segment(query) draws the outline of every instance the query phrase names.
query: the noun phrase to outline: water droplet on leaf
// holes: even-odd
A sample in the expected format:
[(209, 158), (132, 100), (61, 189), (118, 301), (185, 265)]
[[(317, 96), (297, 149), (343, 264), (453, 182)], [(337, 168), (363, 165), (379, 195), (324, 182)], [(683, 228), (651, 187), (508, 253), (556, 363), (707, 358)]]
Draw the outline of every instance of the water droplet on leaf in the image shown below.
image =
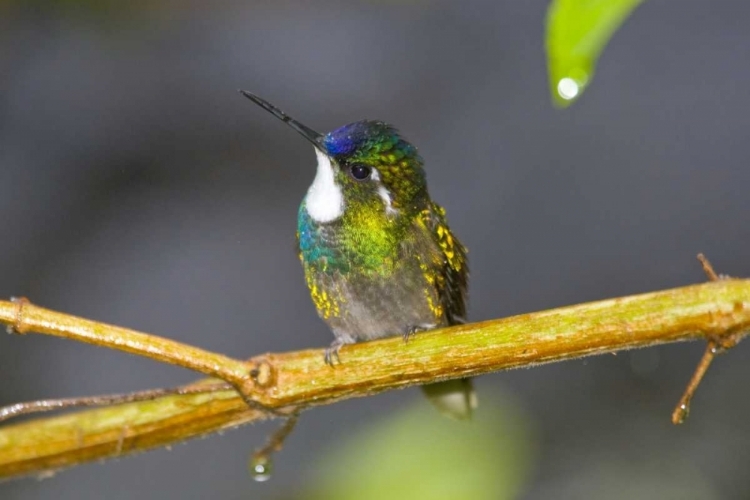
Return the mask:
[(557, 85), (557, 91), (560, 96), (561, 97), (566, 100), (571, 100), (578, 96), (580, 88), (577, 82), (571, 78), (565, 77), (560, 80)]

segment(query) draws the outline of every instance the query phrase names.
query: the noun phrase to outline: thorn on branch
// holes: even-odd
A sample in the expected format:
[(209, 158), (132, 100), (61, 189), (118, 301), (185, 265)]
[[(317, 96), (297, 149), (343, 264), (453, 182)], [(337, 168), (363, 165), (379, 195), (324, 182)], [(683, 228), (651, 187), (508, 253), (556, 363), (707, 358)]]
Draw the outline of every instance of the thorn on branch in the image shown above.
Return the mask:
[(718, 274), (715, 271), (711, 263), (703, 253), (698, 253), (697, 258), (701, 264), (704, 272), (706, 275), (709, 281), (718, 281), (720, 278)]
[(272, 456), (274, 453), (282, 450), (284, 442), (296, 426), (299, 416), (299, 410), (296, 410), (287, 417), (285, 423), (270, 435), (265, 445), (254, 452), (249, 461), (249, 468), (254, 480), (260, 482), (270, 479), (273, 467)]
[(715, 356), (717, 352), (713, 341), (709, 341), (705, 351), (678, 404), (672, 414), (672, 423), (676, 425), (682, 424), (689, 415), (691, 400)]
[[(681, 398), (672, 414), (672, 423), (676, 425), (683, 424), (689, 414), (691, 401), (697, 389), (716, 355), (720, 354), (733, 347), (738, 343), (741, 337), (738, 333), (734, 332), (726, 336), (708, 339), (706, 349)], [(711, 263), (704, 254), (699, 253), (697, 257), (709, 281), (717, 281), (730, 278), (725, 275), (720, 275), (716, 273)]]

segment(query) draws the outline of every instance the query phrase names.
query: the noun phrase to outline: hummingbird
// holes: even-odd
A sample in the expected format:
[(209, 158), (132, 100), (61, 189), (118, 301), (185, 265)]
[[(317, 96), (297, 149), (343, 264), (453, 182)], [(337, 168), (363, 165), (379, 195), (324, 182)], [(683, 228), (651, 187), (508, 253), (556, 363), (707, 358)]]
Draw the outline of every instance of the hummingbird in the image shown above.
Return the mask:
[[(354, 122), (324, 134), (307, 127), (257, 95), (240, 90), (243, 95), (288, 125), (313, 145), (317, 160), (317, 172), (298, 210), (297, 233), (298, 253), (312, 300), (319, 316), (333, 330), (334, 340), (325, 352), (325, 362), (332, 366), (340, 361), (339, 350), (346, 344), (399, 335), (406, 339), (418, 332), (465, 322), (468, 278), (467, 251), (447, 225), (445, 209), (430, 199), (422, 160), (416, 148), (392, 126), (381, 121), (365, 120)], [(470, 378), (423, 385), (427, 397), (442, 413), (457, 419), (469, 419), (477, 402)]]

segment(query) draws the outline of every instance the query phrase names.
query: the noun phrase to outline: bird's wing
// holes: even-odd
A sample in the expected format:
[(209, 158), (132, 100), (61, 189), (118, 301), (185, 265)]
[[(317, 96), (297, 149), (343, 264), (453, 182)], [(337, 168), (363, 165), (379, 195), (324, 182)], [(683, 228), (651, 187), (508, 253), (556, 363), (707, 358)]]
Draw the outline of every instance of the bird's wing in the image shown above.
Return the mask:
[(420, 213), (421, 223), (428, 231), (437, 251), (433, 267), (435, 274), (434, 284), (448, 324), (459, 324), (466, 321), (467, 303), (468, 273), (467, 250), (452, 233), (446, 221), (445, 210), (439, 205), (431, 202), (428, 207)]

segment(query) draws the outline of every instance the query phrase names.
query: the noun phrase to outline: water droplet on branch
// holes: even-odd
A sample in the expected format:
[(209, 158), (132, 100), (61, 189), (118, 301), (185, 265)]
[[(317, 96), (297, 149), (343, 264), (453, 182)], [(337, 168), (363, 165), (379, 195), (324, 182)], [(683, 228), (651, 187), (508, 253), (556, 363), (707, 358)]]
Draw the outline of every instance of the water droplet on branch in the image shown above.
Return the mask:
[(263, 455), (255, 455), (250, 459), (249, 467), (252, 478), (257, 482), (264, 482), (270, 479), (271, 477), (273, 466), (271, 459), (267, 456)]

